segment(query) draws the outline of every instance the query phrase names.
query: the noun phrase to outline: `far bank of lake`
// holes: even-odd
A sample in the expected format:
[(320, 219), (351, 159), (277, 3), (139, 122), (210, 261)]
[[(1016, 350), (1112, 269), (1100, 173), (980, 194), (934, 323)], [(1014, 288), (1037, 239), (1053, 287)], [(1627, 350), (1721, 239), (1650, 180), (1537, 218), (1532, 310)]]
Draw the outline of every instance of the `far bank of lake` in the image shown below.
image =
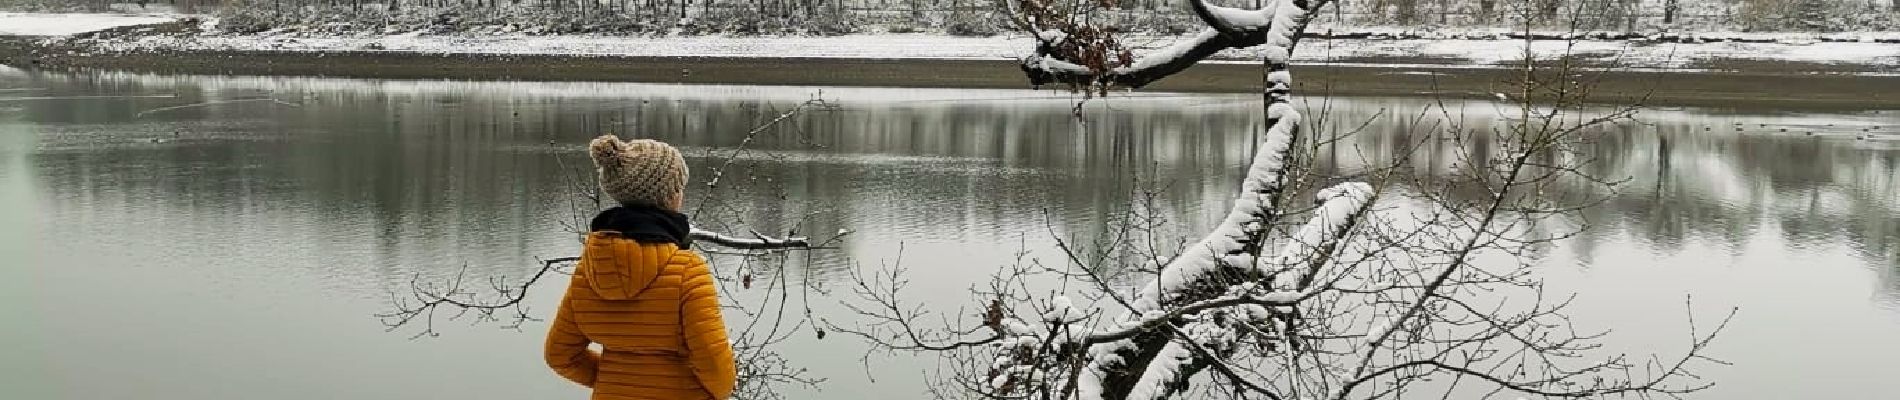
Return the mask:
[[(273, 50), (246, 47), (217, 49), (160, 46), (134, 50), (83, 40), (0, 37), (0, 64), (29, 69), (64, 70), (118, 70), (142, 73), (201, 75), (312, 76), (381, 79), (505, 80), (942, 88), (1024, 88), (1029, 86), (1016, 61), (1003, 56), (965, 57), (898, 56), (894, 57), (838, 56), (820, 52), (808, 56), (797, 47), (772, 55), (756, 49), (712, 56), (686, 56), (665, 52), (559, 53), (507, 52), (492, 42), (454, 51), (335, 49), (319, 47)], [(1882, 57), (1863, 57), (1872, 62), (1721, 58), (1700, 60), (1678, 68), (1605, 66), (1589, 63), (1570, 79), (1593, 83), (1590, 90), (1593, 100), (1664, 106), (1705, 106), (1751, 108), (1797, 107), (1854, 110), (1900, 109), (1900, 75), (1878, 62)], [(1300, 94), (1435, 96), (1490, 99), (1513, 92), (1524, 71), (1505, 63), (1450, 59), (1430, 54), (1390, 54), (1364, 55), (1296, 65)], [(1253, 61), (1208, 62), (1139, 90), (1171, 92), (1248, 93), (1260, 90), (1261, 66)], [(886, 47), (922, 46), (879, 42)], [(988, 48), (971, 53), (996, 53)]]

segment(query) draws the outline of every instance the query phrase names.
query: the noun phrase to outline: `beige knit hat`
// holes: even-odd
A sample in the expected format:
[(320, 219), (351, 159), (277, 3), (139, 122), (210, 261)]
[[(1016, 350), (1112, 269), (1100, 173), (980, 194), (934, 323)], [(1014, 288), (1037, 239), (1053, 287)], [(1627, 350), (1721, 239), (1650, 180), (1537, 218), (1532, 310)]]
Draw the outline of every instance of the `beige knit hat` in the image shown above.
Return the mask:
[(676, 195), (683, 195), (688, 175), (688, 169), (681, 153), (673, 147), (663, 142), (645, 139), (622, 141), (612, 134), (594, 138), (590, 144), (590, 153), (599, 172), (599, 184), (605, 194), (624, 206), (651, 206), (671, 210), (669, 199)]

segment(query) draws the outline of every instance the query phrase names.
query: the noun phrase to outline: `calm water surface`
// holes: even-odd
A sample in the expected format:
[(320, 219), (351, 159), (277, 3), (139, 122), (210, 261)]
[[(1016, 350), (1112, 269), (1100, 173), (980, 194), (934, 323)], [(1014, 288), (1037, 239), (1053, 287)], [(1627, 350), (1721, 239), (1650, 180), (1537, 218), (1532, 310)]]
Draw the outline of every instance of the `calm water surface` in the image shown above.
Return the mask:
[[(374, 316), (413, 277), (442, 278), (467, 265), (470, 274), (519, 276), (535, 269), (534, 258), (572, 255), (579, 246), (564, 229), (584, 140), (602, 132), (664, 139), (685, 149), (701, 183), (756, 123), (819, 92), (814, 88), (567, 83), (486, 83), (279, 78), (175, 77), (116, 74), (59, 75), (0, 70), (0, 302), (0, 398), (290, 399), (583, 398), (583, 391), (546, 371), (539, 355), (544, 324), (530, 321), (520, 332), (464, 321), (440, 323), (441, 337), (410, 340), (412, 329), (388, 333)], [(1542, 259), (1555, 287), (1582, 293), (1573, 312), (1583, 326), (1614, 329), (1610, 351), (1678, 353), (1687, 342), (1684, 295), (1710, 320), (1731, 306), (1742, 311), (1712, 352), (1735, 365), (1702, 370), (1719, 385), (1702, 399), (1886, 399), (1900, 370), (1900, 112), (1824, 113), (1755, 110), (1653, 109), (1591, 145), (1598, 175), (1630, 179), (1606, 204), (1587, 213), (1592, 227)], [(1164, 187), (1158, 204), (1181, 222), (1166, 229), (1198, 233), (1223, 212), (1259, 121), (1252, 96), (1150, 94), (1093, 102), (1083, 124), (1070, 118), (1071, 98), (1046, 92), (895, 89), (825, 89), (841, 109), (809, 116), (746, 146), (718, 190), (691, 193), (688, 204), (713, 204), (701, 222), (769, 231), (855, 232), (845, 245), (789, 272), (821, 285), (898, 263), (909, 268), (914, 298), (950, 310), (1019, 249), (1048, 260), (1056, 237), (1087, 236), (1130, 202), (1136, 187)], [(922, 375), (936, 360), (865, 354), (861, 343), (836, 335), (822, 341), (802, 334), (781, 347), (790, 359), (828, 382), (819, 389), (786, 387), (792, 399), (924, 398)], [(1346, 121), (1411, 113), (1427, 104), (1419, 99), (1337, 98), (1330, 112)], [(1376, 160), (1411, 128), (1400, 118), (1381, 118), (1349, 143)], [(1494, 123), (1492, 104), (1461, 104), (1474, 128)], [(562, 281), (537, 288), (529, 303), (550, 312)], [(817, 315), (849, 323), (834, 299), (812, 299)]]

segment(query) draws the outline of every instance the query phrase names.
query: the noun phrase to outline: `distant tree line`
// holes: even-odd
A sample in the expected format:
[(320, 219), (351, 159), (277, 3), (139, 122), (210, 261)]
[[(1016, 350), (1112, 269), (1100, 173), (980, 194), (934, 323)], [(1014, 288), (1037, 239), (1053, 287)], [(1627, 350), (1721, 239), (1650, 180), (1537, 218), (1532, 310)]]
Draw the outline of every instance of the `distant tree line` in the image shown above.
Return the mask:
[(1511, 26), (1523, 14), (1515, 13), (1507, 7), (1532, 7), (1537, 17), (1577, 24), (1585, 29), (1635, 31), (1674, 28), (1682, 29), (1760, 31), (1833, 31), (1871, 29), (1890, 30), (1900, 26), (1896, 21), (1900, 14), (1900, 1), (1892, 0), (1537, 0), (1526, 2), (1509, 2), (1498, 0), (1366, 0), (1341, 4), (1342, 9), (1358, 24), (1383, 24), (1409, 26)]
[[(143, 0), (136, 4), (119, 0), (0, 0), (0, 9), (70, 11), (136, 10), (149, 7), (168, 7), (183, 12), (219, 12), (223, 30), (246, 33), (274, 30), (319, 33), (509, 33), (532, 34), (590, 33), (767, 34), (836, 34), (870, 32), (935, 32), (959, 35), (991, 35), (1003, 32), (1005, 18), (997, 13), (999, 0)], [(1695, 31), (1804, 31), (1825, 32), (1900, 29), (1900, 0), (1532, 0), (1527, 2), (1496, 0), (1363, 0), (1346, 2), (1319, 22), (1325, 27), (1505, 28), (1519, 26), (1523, 15), (1511, 8), (1533, 7), (1542, 20), (1563, 21), (1574, 26), (1546, 27), (1629, 32), (1664, 30)], [(1113, 4), (1118, 8), (1102, 11), (1125, 31), (1174, 34), (1198, 28), (1197, 22), (1182, 0), (1088, 0)], [(1214, 0), (1227, 6), (1253, 6), (1262, 0)]]

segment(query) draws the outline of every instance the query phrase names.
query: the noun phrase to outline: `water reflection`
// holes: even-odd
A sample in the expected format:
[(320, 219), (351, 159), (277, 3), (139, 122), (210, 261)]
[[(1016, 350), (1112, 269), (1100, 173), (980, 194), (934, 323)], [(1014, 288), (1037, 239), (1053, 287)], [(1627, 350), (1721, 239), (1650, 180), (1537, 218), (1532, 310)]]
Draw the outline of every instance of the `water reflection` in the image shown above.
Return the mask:
[[(667, 140), (684, 147), (699, 185), (729, 156), (735, 160), (719, 189), (691, 192), (688, 203), (730, 205), (706, 211), (705, 223), (770, 231), (856, 232), (846, 250), (811, 266), (820, 278), (875, 264), (902, 254), (916, 281), (932, 283), (917, 295), (936, 304), (961, 304), (974, 284), (1019, 248), (1048, 253), (1052, 237), (1090, 237), (1132, 203), (1131, 190), (1163, 187), (1155, 204), (1175, 218), (1163, 233), (1199, 232), (1221, 215), (1259, 127), (1258, 104), (1249, 96), (1147, 94), (1093, 101), (1082, 123), (1070, 117), (1071, 96), (1045, 92), (736, 87), (577, 83), (489, 83), (241, 77), (175, 77), (106, 73), (55, 75), (0, 69), (0, 88), (36, 88), (35, 96), (82, 99), (8, 100), (13, 92), (0, 92), (0, 131), (10, 136), (4, 159), (24, 158), (26, 186), (43, 218), (34, 229), (51, 253), (77, 250), (73, 243), (103, 237), (119, 246), (91, 257), (228, 284), (281, 280), (283, 285), (316, 284), (351, 305), (304, 304), (299, 307), (343, 308), (350, 324), (374, 324), (365, 318), (386, 291), (416, 276), (444, 276), (465, 263), (477, 274), (521, 274), (535, 258), (573, 253), (573, 237), (562, 232), (578, 177), (588, 178), (581, 143), (602, 131)], [(1812, 307), (1864, 307), (1868, 301), (1893, 303), (1900, 294), (1900, 114), (1728, 114), (1718, 110), (1650, 110), (1637, 122), (1594, 134), (1586, 152), (1598, 158), (1591, 173), (1624, 180), (1606, 204), (1586, 213), (1591, 227), (1567, 249), (1585, 269), (1636, 252), (1664, 259), (1712, 245), (1734, 255), (1821, 256), (1857, 263), (1833, 267), (1870, 270), (1870, 282), (1842, 281), (1829, 289), (1853, 292), (1860, 283), (1878, 297)], [(1426, 103), (1418, 99), (1344, 98), (1331, 101), (1327, 113), (1337, 121), (1372, 121), (1368, 130), (1330, 149), (1318, 165), (1341, 173), (1388, 161), (1438, 118), (1412, 119)], [(747, 143), (745, 131), (813, 95), (837, 100), (840, 110), (809, 115)], [(1490, 141), (1430, 143), (1413, 161), (1444, 169), (1463, 151), (1488, 152)], [(1457, 123), (1472, 130), (1500, 127), (1494, 104), (1454, 104)], [(856, 385), (863, 378), (857, 360), (813, 361), (826, 375)], [(795, 352), (834, 355), (849, 344), (795, 341)], [(864, 386), (914, 392), (916, 380), (899, 378)], [(532, 362), (496, 370), (538, 372)], [(1868, 333), (1894, 326), (1872, 321)], [(827, 391), (826, 397), (868, 396)]]

